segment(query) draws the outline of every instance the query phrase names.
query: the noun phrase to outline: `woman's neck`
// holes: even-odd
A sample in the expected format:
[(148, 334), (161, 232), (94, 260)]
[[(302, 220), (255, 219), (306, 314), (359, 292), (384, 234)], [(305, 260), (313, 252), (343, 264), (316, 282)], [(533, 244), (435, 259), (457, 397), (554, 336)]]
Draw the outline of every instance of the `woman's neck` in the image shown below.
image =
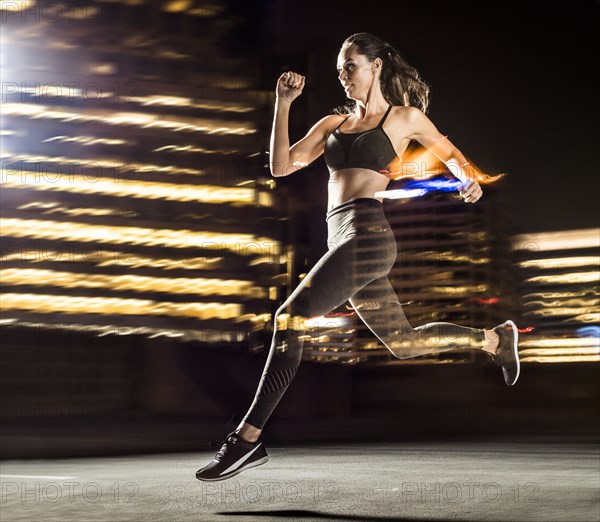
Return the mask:
[(380, 114), (385, 111), (386, 111), (390, 104), (382, 98), (380, 101), (367, 103), (367, 106), (360, 103), (357, 103), (354, 115), (357, 119), (363, 120), (376, 115)]
[(362, 120), (371, 117), (371, 116), (380, 114), (388, 108), (389, 104), (383, 96), (378, 85), (376, 90), (369, 91), (366, 100), (356, 99), (355, 117)]

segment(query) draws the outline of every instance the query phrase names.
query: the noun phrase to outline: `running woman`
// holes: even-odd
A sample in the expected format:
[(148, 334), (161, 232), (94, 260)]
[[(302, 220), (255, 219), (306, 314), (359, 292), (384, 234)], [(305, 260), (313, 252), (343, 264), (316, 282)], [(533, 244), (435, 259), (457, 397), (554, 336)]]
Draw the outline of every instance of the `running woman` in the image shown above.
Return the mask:
[[(396, 358), (405, 359), (457, 349), (482, 349), (501, 367), (506, 385), (514, 385), (519, 376), (518, 331), (515, 323), (509, 320), (489, 330), (472, 328), (444, 322), (434, 322), (412, 328), (387, 277), (398, 256), (395, 236), (384, 214), (382, 198), (374, 195), (385, 191), (394, 170), (411, 141), (415, 140), (438, 157), (463, 184), (459, 193), (466, 203), (475, 203), (483, 196), (479, 181), (488, 182), (496, 180), (476, 170), (469, 180), (466, 174), (467, 161), (463, 154), (441, 133), (425, 114), (429, 99), (429, 89), (416, 70), (404, 60), (393, 46), (368, 33), (356, 33), (344, 40), (337, 59), (338, 78), (352, 107), (347, 114), (336, 112), (319, 120), (304, 137), (290, 147), (288, 128), (290, 108), (305, 86), (305, 77), (293, 71), (284, 72), (277, 81), (274, 119), (270, 144), (270, 170), (274, 177), (287, 176), (307, 166), (323, 154), (329, 171), (327, 223), (329, 248), (274, 314), (272, 344), (253, 402), (236, 430), (228, 434), (212, 461), (195, 474), (202, 481), (224, 480), (268, 461), (269, 457), (259, 437), (265, 424), (293, 379), (301, 360), (306, 319), (320, 317), (349, 301), (359, 317)], [(278, 316), (287, 313), (287, 328), (278, 327)]]

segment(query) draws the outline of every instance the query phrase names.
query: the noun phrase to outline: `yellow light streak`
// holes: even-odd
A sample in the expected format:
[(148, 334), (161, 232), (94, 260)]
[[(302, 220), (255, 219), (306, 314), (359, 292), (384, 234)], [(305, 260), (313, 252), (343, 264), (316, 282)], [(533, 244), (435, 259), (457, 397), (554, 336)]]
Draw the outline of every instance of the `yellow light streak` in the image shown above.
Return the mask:
[(434, 286), (430, 288), (432, 293), (448, 295), (468, 295), (481, 292), (485, 292), (488, 290), (488, 286), (484, 284), (479, 285), (475, 285), (463, 286), (455, 287), (457, 286)]
[(67, 330), (71, 332), (79, 332), (93, 334), (97, 337), (104, 337), (110, 335), (122, 336), (133, 335), (142, 335), (150, 339), (162, 337), (173, 338), (179, 338), (183, 340), (194, 340), (202, 342), (238, 342), (244, 340), (246, 332), (250, 329), (252, 325), (243, 325), (244, 329), (232, 329), (234, 330), (203, 328), (199, 330), (189, 329), (172, 329), (143, 326), (131, 326), (120, 324), (98, 324), (88, 323), (84, 324), (72, 323), (59, 323), (23, 321), (16, 318), (0, 319), (0, 326), (7, 328), (24, 328), (44, 330)]
[[(130, 170), (136, 173), (157, 172), (167, 174), (178, 174), (201, 175), (203, 171), (196, 169), (184, 168), (171, 165), (159, 165), (142, 163), (128, 164), (124, 164), (117, 158), (71, 158), (63, 156), (58, 156), (52, 157), (39, 154), (35, 155), (27, 154), (13, 154), (4, 152), (0, 154), (0, 158), (4, 160), (10, 159), (12, 162), (49, 163), (55, 166), (64, 165), (75, 165), (81, 168), (86, 168), (95, 171), (98, 167), (107, 169)], [(46, 173), (50, 178), (54, 178), (58, 174), (50, 172)], [(3, 174), (9, 169), (3, 168)], [(93, 172), (92, 177), (96, 177)], [(14, 169), (14, 167), (8, 167)]]
[(470, 242), (480, 241), (484, 241), (488, 238), (488, 234), (485, 230), (475, 231), (469, 231), (459, 230), (461, 231), (452, 232), (447, 234), (449, 237), (463, 239)]
[(585, 313), (576, 316), (570, 320), (565, 320), (562, 322), (571, 322), (592, 323), (598, 323), (600, 319), (599, 315), (596, 313)]
[(195, 7), (188, 10), (186, 14), (193, 16), (204, 17), (213, 17), (221, 13), (224, 8), (222, 5), (212, 4), (214, 5), (204, 5)]
[(533, 254), (537, 252), (543, 251), (584, 248), (600, 248), (600, 228), (593, 228), (591, 229), (583, 229), (549, 232), (526, 234), (521, 234), (514, 237), (513, 246), (513, 250), (526, 250)]
[(64, 41), (60, 40), (50, 40), (47, 44), (49, 48), (66, 50), (65, 49), (71, 50), (76, 49), (78, 48), (78, 46), (69, 42)]
[(216, 122), (214, 120), (194, 118), (178, 118), (165, 115), (154, 115), (145, 113), (127, 112), (113, 112), (108, 110), (96, 109), (92, 112), (73, 112), (66, 109), (37, 104), (19, 103), (4, 103), (0, 112), (3, 116), (24, 117), (32, 119), (50, 119), (81, 123), (95, 122), (113, 125), (137, 126), (143, 128), (160, 128), (178, 132), (184, 131), (223, 135), (233, 134), (238, 135), (247, 135), (256, 133), (258, 129), (251, 127), (250, 123), (240, 126), (234, 123)]
[(600, 272), (596, 271), (590, 272), (573, 272), (564, 274), (548, 275), (531, 277), (526, 279), (526, 282), (548, 284), (568, 284), (579, 283), (598, 282), (600, 279)]
[(162, 50), (158, 50), (157, 55), (159, 58), (163, 58), (175, 60), (183, 60), (191, 58), (191, 55), (179, 52), (175, 50), (169, 49)]
[(586, 309), (582, 307), (569, 308), (565, 307), (559, 307), (555, 308), (531, 311), (527, 311), (523, 312), (523, 316), (532, 316), (547, 317), (568, 315), (581, 314), (597, 314), (600, 309), (596, 308), (590, 308)]
[(196, 153), (209, 154), (230, 155), (235, 154), (240, 152), (239, 149), (208, 149), (201, 147), (197, 147), (190, 145), (181, 146), (175, 145), (168, 145), (153, 149), (153, 152), (175, 152)]
[[(224, 266), (224, 257), (200, 257), (176, 259), (152, 257), (129, 252), (120, 251), (92, 250), (86, 248), (84, 252), (63, 251), (51, 249), (26, 249), (4, 254), (0, 258), (1, 262), (18, 261), (32, 263), (49, 262), (72, 263), (90, 263), (98, 267), (115, 266), (126, 266), (130, 268), (152, 267), (167, 270), (181, 269), (192, 270), (222, 270)], [(269, 258), (266, 256), (258, 258), (262, 264), (268, 262)], [(250, 260), (248, 264), (252, 266), (254, 260)], [(5, 245), (5, 253), (10, 248)]]
[(523, 268), (552, 269), (567, 268), (583, 266), (593, 266), (591, 265), (600, 266), (600, 256), (574, 256), (572, 257), (538, 259), (520, 262), (518, 265)]
[(107, 289), (112, 291), (159, 292), (166, 292), (179, 294), (238, 296), (264, 298), (266, 294), (266, 289), (256, 286), (252, 281), (229, 279), (205, 278), (160, 278), (147, 276), (90, 274), (86, 273), (36, 269), (18, 269), (14, 268), (0, 270), (0, 279), (3, 283), (15, 286), (24, 285), (32, 285), (54, 286), (66, 288), (86, 288)]
[(596, 291), (592, 289), (586, 289), (584, 290), (575, 292), (573, 291), (547, 292), (538, 292), (526, 294), (524, 297), (526, 299), (530, 298), (535, 299), (557, 299), (575, 297), (583, 297), (588, 296), (593, 297), (600, 296), (600, 292)]
[(212, 102), (197, 102), (190, 98), (162, 95), (148, 95), (150, 96), (124, 97), (124, 101), (137, 102), (143, 106), (162, 105), (166, 106), (187, 107), (218, 112), (247, 113), (256, 110), (256, 106), (239, 106), (227, 105), (222, 103)]
[(573, 337), (571, 338), (528, 338), (523, 340), (519, 340), (519, 347), (520, 349), (532, 347), (533, 348), (562, 347), (565, 348), (569, 347), (570, 348), (597, 347), (600, 341), (597, 337)]
[(519, 360), (523, 363), (582, 363), (599, 362), (599, 356), (593, 355), (574, 355), (572, 356), (556, 356), (552, 357), (546, 356), (537, 357), (533, 356), (527, 357)]
[[(109, 177), (90, 177), (67, 174), (63, 175), (50, 172), (44, 173), (25, 170), (13, 171), (5, 170), (1, 172), (2, 180), (1, 185), (9, 188), (34, 190), (39, 191), (49, 191), (68, 192), (82, 194), (98, 194), (130, 198), (130, 197), (153, 200), (192, 201), (215, 204), (230, 204), (236, 207), (254, 205), (255, 190), (251, 188), (237, 187), (224, 187), (216, 185), (203, 185), (181, 184), (120, 179), (118, 173), (113, 180)], [(258, 202), (264, 206), (271, 206), (271, 194), (261, 192), (263, 200)]]
[(63, 206), (56, 202), (33, 202), (17, 207), (18, 210), (37, 209), (42, 209), (41, 215), (62, 214), (70, 216), (81, 216), (85, 215), (98, 216), (113, 216), (134, 217), (138, 215), (136, 212), (132, 211), (107, 208), (71, 208)]
[(163, 3), (163, 9), (165, 12), (176, 13), (184, 12), (190, 8), (194, 3), (190, 0), (171, 0)]
[(426, 251), (413, 254), (400, 253), (401, 258), (406, 260), (423, 261), (451, 261), (459, 263), (468, 263), (477, 265), (480, 264), (486, 264), (490, 262), (490, 258), (482, 255), (481, 257), (474, 257), (470, 255), (460, 254), (450, 251), (445, 250), (443, 251)]
[(577, 355), (600, 355), (600, 347), (596, 346), (597, 347), (577, 348), (556, 348), (534, 349), (520, 350), (519, 353), (520, 357), (537, 356), (543, 356), (570, 355), (568, 356)]
[(17, 1), (11, 0), (5, 1), (7, 0), (2, 0), (0, 3), (0, 10), (6, 11), (17, 12), (23, 11), (28, 9), (35, 5), (35, 0), (21, 0)]
[(151, 300), (97, 297), (84, 297), (38, 294), (4, 293), (0, 304), (0, 309), (4, 311), (13, 310), (28, 310), (40, 313), (102, 314), (133, 315), (159, 315), (188, 317), (200, 319), (233, 319), (239, 316), (242, 310), (241, 305), (232, 303), (194, 303), (160, 302)]
[(215, 16), (223, 11), (223, 6), (216, 3), (202, 2), (200, 6), (195, 6), (193, 0), (171, 0), (163, 4), (163, 10), (167, 12), (187, 14), (189, 15), (201, 17), (211, 17)]
[(274, 262), (280, 264), (284, 264), (288, 262), (287, 258), (284, 256), (280, 256), (278, 260), (274, 260), (272, 257), (266, 256), (260, 256), (248, 261), (248, 266), (255, 266), (263, 264), (273, 264)]
[(94, 225), (63, 221), (43, 220), (29, 220), (14, 218), (5, 218), (0, 220), (3, 236), (23, 238), (28, 237), (41, 239), (77, 241), (86, 243), (101, 242), (116, 244), (127, 244), (181, 248), (229, 250), (243, 256), (266, 255), (280, 255), (280, 243), (270, 238), (264, 237), (257, 237), (250, 234), (241, 234), (173, 229), (158, 229), (137, 227)]
[[(242, 113), (248, 113), (256, 110), (256, 105), (235, 105), (223, 103), (206, 101), (196, 101), (192, 98), (160, 94), (133, 96), (118, 93), (108, 90), (98, 90), (93, 93), (94, 99), (104, 99), (120, 101), (124, 103), (136, 103), (142, 106), (161, 106), (184, 107), (219, 112)], [(90, 97), (89, 93), (70, 85), (43, 84), (30, 86), (22, 85), (11, 85), (10, 95), (7, 95), (7, 102), (11, 100), (8, 96), (25, 95), (30, 95), (38, 99), (66, 97), (70, 99), (76, 98), (81, 99), (86, 99)], [(55, 42), (52, 46), (63, 48), (73, 48), (74, 46), (61, 42)], [(257, 92), (257, 101), (261, 100), (263, 93)], [(265, 104), (268, 100), (264, 98)]]
[(100, 138), (92, 136), (71, 136), (61, 135), (48, 138), (42, 141), (42, 143), (52, 142), (73, 143), (81, 144), (85, 146), (91, 146), (100, 144), (107, 145), (133, 145), (133, 142), (129, 140), (118, 139)]
[(540, 301), (542, 300), (524, 302), (524, 306), (529, 307), (535, 306), (552, 307), (585, 307), (587, 308), (597, 306), (600, 304), (600, 299), (583, 299), (573, 298), (569, 299), (546, 301)]

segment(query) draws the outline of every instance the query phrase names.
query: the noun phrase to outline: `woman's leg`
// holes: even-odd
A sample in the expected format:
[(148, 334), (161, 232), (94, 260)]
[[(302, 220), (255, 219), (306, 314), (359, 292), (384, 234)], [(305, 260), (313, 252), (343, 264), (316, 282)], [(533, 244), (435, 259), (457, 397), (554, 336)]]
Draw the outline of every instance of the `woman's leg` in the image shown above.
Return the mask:
[[(246, 433), (257, 436), (252, 427), (261, 430), (293, 379), (301, 361), (306, 320), (324, 315), (347, 301), (355, 292), (360, 282), (353, 270), (353, 262), (354, 240), (348, 240), (324, 255), (275, 313), (273, 338), (263, 373), (253, 402), (240, 427), (244, 424), (251, 425)], [(280, 315), (286, 312), (288, 305), (290, 310), (286, 329), (280, 329), (281, 325)], [(245, 434), (242, 428), (241, 435)]]
[(413, 328), (406, 317), (395, 291), (389, 281), (388, 276), (384, 275), (374, 280), (359, 290), (349, 301), (361, 319), (368, 327), (397, 358), (404, 359), (459, 349), (484, 349), (492, 354), (497, 341), (497, 333), (487, 330), (467, 327), (445, 322), (432, 322)]
[[(306, 319), (322, 316), (344, 303), (362, 287), (375, 279), (388, 273), (396, 258), (395, 238), (386, 221), (381, 206), (372, 200), (365, 203), (349, 207), (349, 211), (337, 214), (329, 219), (328, 251), (315, 265), (277, 311), (274, 318), (274, 332), (269, 354), (254, 400), (238, 429), (242, 436), (247, 435), (249, 440), (255, 439), (290, 384), (301, 361)], [(277, 319), (290, 307), (287, 329), (280, 330)]]

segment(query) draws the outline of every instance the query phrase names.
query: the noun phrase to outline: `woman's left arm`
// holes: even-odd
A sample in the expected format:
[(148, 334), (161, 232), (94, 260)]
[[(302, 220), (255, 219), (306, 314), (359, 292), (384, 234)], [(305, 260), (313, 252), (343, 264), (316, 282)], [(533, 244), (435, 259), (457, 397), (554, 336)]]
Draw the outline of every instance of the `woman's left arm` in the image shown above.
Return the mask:
[(457, 147), (452, 144), (448, 137), (441, 134), (433, 123), (422, 111), (415, 107), (404, 107), (403, 112), (408, 130), (408, 138), (415, 140), (434, 154), (439, 160), (443, 162), (454, 176), (465, 184), (458, 191), (466, 202), (473, 203), (480, 199), (483, 192), (477, 180), (480, 177), (475, 169)]

